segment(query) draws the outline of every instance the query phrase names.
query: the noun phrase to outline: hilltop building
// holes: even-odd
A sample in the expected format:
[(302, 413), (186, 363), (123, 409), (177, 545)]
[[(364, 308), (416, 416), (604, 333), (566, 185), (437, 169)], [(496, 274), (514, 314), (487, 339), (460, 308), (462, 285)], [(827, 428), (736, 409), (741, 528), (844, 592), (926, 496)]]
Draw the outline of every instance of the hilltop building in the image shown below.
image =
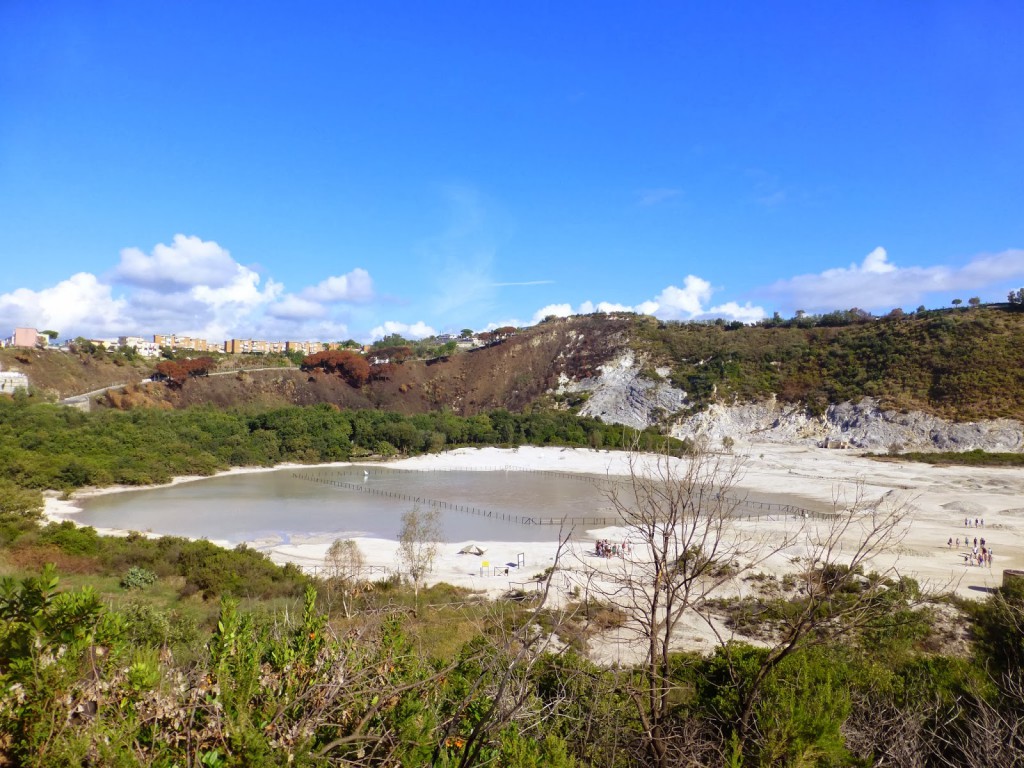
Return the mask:
[(224, 342), (224, 352), (227, 354), (267, 354), (270, 350), (270, 343), (264, 340), (242, 339), (231, 339)]
[(155, 342), (149, 342), (138, 336), (119, 336), (118, 341), (118, 347), (133, 348), (141, 357), (154, 358), (160, 356), (160, 345)]
[(326, 350), (343, 349), (343, 344), (332, 342), (306, 341), (274, 341), (247, 339), (230, 339), (225, 341), (223, 351), (227, 354), (279, 354), (297, 352), (307, 355)]
[(46, 347), (48, 343), (48, 337), (39, 333), (35, 328), (15, 328), (13, 334), (1, 342), (2, 346), (9, 347), (27, 348)]
[(207, 340), (189, 336), (178, 336), (174, 334), (164, 335), (160, 335), (154, 334), (152, 342), (160, 348), (167, 347), (173, 350), (184, 350), (202, 352), (218, 352), (222, 350), (216, 344), (210, 345)]

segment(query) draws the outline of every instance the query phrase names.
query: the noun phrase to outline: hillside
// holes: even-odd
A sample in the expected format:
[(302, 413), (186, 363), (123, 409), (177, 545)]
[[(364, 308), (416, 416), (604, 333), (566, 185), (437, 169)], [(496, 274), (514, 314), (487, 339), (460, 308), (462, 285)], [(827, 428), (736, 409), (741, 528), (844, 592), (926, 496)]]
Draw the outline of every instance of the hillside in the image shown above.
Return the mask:
[[(353, 409), (371, 408), (414, 414), (445, 408), (464, 416), (501, 408), (517, 411), (538, 404), (566, 407), (583, 404), (584, 412), (614, 423), (678, 425), (698, 417), (706, 419), (742, 404), (772, 404), (811, 422), (843, 414), (844, 423), (862, 419), (867, 409), (922, 415), (921, 430), (933, 429), (928, 419), (961, 422), (996, 419), (1024, 420), (1024, 314), (995, 306), (850, 321), (843, 325), (822, 324), (822, 318), (803, 318), (754, 326), (718, 323), (668, 323), (634, 315), (596, 315), (549, 320), (494, 345), (433, 360), (411, 360), (391, 367), (387, 377), (356, 389), (334, 374), (277, 369), (195, 378), (178, 388), (159, 383), (138, 384), (94, 398), (96, 404), (113, 408), (162, 407), (310, 404), (326, 402)], [(2, 351), (1, 364), (28, 374), (33, 385), (61, 397), (110, 384), (140, 381), (150, 370), (142, 365), (46, 351)], [(774, 409), (756, 419), (778, 419)]]
[(884, 407), (903, 412), (918, 411), (953, 420), (1024, 417), (1024, 313), (996, 307), (935, 311), (865, 320), (836, 327), (804, 327), (796, 320), (787, 325), (732, 328), (724, 324), (666, 324), (651, 320), (637, 322), (635, 344), (654, 363), (670, 367), (669, 381), (687, 391), (691, 403), (701, 406), (711, 402), (756, 401), (774, 394), (783, 402), (805, 404), (812, 412), (821, 413), (828, 405), (873, 397)]
[(190, 379), (180, 389), (154, 383), (131, 388), (125, 393), (113, 393), (102, 401), (114, 407), (167, 404), (177, 408), (210, 403), (221, 407), (240, 404), (278, 405), (329, 402), (345, 408), (373, 408), (412, 414), (447, 408), (460, 415), (471, 415), (499, 408), (519, 411), (559, 385), (560, 377), (576, 380), (597, 374), (599, 366), (627, 347), (632, 319), (595, 316), (542, 324), (497, 344), (428, 361), (408, 361), (392, 367), (388, 378), (356, 389), (336, 375), (318, 371), (274, 370)]
[(147, 377), (152, 370), (152, 364), (141, 359), (131, 362), (121, 357), (68, 353), (53, 349), (46, 350), (15, 348), (0, 348), (0, 368), (27, 374), (31, 386), (45, 398), (55, 400), (96, 390), (106, 386), (138, 382)]

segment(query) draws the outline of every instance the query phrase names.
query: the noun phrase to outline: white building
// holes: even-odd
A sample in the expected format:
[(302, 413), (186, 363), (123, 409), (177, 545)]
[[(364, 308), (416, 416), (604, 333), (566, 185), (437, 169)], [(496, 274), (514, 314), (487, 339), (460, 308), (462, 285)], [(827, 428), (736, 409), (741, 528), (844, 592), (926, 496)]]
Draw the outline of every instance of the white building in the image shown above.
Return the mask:
[(134, 336), (122, 336), (118, 338), (118, 346), (131, 348), (135, 349), (138, 354), (144, 357), (151, 358), (159, 357), (161, 352), (158, 344), (152, 341), (146, 341), (142, 337)]

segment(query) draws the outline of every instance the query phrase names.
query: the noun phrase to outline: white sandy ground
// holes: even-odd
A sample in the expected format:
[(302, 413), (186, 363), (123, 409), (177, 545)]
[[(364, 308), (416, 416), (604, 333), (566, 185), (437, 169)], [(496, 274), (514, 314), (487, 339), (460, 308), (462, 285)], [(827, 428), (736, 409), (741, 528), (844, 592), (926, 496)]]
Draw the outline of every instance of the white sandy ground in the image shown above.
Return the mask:
[[(1024, 569), (1024, 469), (940, 467), (914, 463), (878, 462), (846, 451), (753, 442), (736, 448), (745, 465), (736, 492), (774, 496), (808, 508), (831, 509), (837, 497), (850, 496), (859, 483), (868, 499), (891, 495), (912, 504), (905, 536), (896, 551), (877, 557), (867, 568), (881, 571), (894, 566), (929, 589), (979, 599), (1002, 582), (1002, 569)], [(554, 542), (476, 541), (442, 543), (430, 581), (451, 583), (496, 596), (524, 583), (531, 589), (530, 579), (554, 564), (557, 546)], [(523, 447), (516, 449), (470, 448), (401, 460), (389, 465), (406, 470), (490, 470), (497, 467), (611, 475), (628, 475), (627, 454), (620, 452), (553, 448)], [(553, 588), (555, 598), (565, 601), (575, 585), (587, 589), (587, 569), (615, 567), (622, 563), (595, 557), (592, 549), (597, 538), (620, 541), (629, 536), (625, 528), (575, 531), (569, 551), (563, 554)], [(287, 545), (277, 541), (253, 541), (248, 544), (269, 554), (275, 562), (292, 562), (308, 568), (321, 565), (333, 537), (293, 535)], [(814, 522), (788, 518), (764, 519), (737, 524), (738, 531), (779, 539), (789, 534), (805, 537)], [(396, 569), (397, 541), (362, 537), (357, 541), (367, 565)], [(963, 536), (984, 537), (995, 553), (993, 568), (966, 566), (963, 557)], [(795, 568), (791, 560), (806, 550), (797, 543), (773, 555), (755, 569), (780, 575)], [(626, 637), (609, 636), (594, 650), (598, 661), (632, 660)], [(716, 638), (711, 630), (695, 620), (681, 634), (680, 647), (712, 649)], [(75, 519), (76, 501), (50, 497), (46, 501), (46, 515), (53, 520)], [(716, 596), (746, 594), (752, 589), (739, 579)], [(484, 556), (457, 554), (469, 542), (485, 548)], [(79, 492), (76, 497), (125, 490), (115, 488)], [(949, 537), (962, 539), (960, 549), (947, 547)], [(268, 471), (247, 468), (228, 471), (234, 473)], [(974, 527), (974, 519), (984, 520), (984, 527)], [(101, 531), (111, 535), (127, 531)], [(176, 483), (199, 478), (179, 478)]]

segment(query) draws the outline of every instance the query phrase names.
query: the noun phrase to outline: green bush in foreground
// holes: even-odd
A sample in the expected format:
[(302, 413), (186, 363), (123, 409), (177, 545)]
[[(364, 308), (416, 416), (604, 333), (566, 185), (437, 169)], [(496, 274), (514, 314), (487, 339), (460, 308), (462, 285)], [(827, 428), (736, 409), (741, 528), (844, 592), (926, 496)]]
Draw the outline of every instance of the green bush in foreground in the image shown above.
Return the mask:
[[(53, 567), (36, 576), (0, 583), (0, 762), (27, 766), (94, 765), (503, 766), (622, 768), (651, 765), (641, 745), (643, 728), (631, 703), (637, 671), (625, 666), (602, 669), (573, 652), (540, 654), (519, 628), (535, 626), (536, 617), (512, 603), (494, 606), (489, 621), (477, 614), (479, 632), (450, 657), (430, 658), (410, 633), (411, 617), (404, 611), (383, 611), (395, 595), (336, 627), (318, 607), (312, 588), (285, 610), (243, 611), (233, 599), (223, 599), (213, 632), (202, 632), (175, 610), (160, 610), (140, 593), (118, 610), (106, 609), (91, 589), (60, 592)], [(866, 766), (891, 757), (895, 747), (923, 766), (964, 764), (980, 728), (989, 728), (986, 757), (991, 765), (1016, 765), (1024, 754), (1018, 724), (1024, 707), (1014, 689), (986, 677), (983, 667), (996, 662), (1013, 673), (1019, 646), (981, 644), (978, 665), (896, 644), (878, 659), (871, 637), (799, 649), (772, 670), (756, 704), (753, 736), (741, 754), (733, 747), (739, 692), (764, 662), (764, 650), (734, 643), (706, 656), (693, 653), (672, 655), (672, 715), (665, 733), (667, 753), (692, 766)], [(1021, 621), (1020, 596), (1007, 593), (977, 609), (993, 638)]]

